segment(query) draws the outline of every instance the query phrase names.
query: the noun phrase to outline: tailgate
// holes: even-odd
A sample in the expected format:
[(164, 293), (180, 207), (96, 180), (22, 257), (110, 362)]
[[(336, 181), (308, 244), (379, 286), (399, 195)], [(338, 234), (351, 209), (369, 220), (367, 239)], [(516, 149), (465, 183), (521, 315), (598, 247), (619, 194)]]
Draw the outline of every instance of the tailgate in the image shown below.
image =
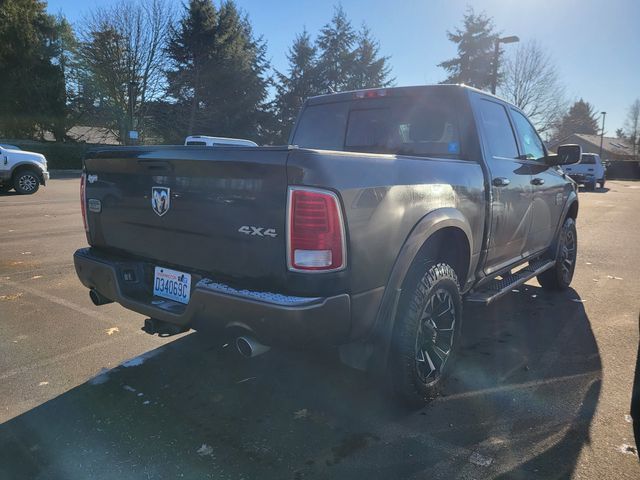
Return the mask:
[[(281, 147), (239, 148), (183, 147), (125, 147), (91, 151), (85, 160), (87, 179), (88, 221), (92, 246), (124, 251), (148, 259), (156, 264), (214, 274), (227, 279), (237, 278), (258, 280), (272, 285), (286, 273), (285, 238), (285, 214), (287, 189), (286, 164), (288, 149)], [(102, 211), (98, 211), (95, 199), (100, 201)]]

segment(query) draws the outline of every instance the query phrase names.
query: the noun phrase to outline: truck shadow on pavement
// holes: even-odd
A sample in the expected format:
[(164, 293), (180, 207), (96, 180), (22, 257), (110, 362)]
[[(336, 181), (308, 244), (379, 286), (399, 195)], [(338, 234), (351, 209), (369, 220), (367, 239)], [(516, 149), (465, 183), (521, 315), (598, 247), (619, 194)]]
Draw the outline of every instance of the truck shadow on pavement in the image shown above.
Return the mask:
[(589, 190), (584, 187), (579, 187), (579, 192), (580, 194), (587, 193), (600, 193), (600, 194), (609, 192), (611, 188), (606, 187), (602, 188), (597, 187), (597, 188), (593, 190)]
[(210, 478), (280, 479), (335, 478), (381, 479), (404, 478), (565, 478), (570, 476), (582, 447), (589, 442), (589, 426), (599, 398), (601, 374), (600, 356), (582, 302), (574, 290), (550, 295), (536, 287), (525, 286), (488, 308), (466, 308), (462, 352), (443, 394), (421, 411), (406, 411), (364, 374), (340, 365), (334, 352), (269, 352), (250, 361), (200, 334), (190, 334), (109, 371), (0, 426), (0, 479)]

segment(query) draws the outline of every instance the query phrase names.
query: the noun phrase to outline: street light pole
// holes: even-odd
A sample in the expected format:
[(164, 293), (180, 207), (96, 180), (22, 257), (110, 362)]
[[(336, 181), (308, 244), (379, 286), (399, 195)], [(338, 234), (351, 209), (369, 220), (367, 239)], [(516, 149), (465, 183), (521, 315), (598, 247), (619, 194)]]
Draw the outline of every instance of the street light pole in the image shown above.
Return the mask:
[(603, 142), (605, 121), (605, 119), (607, 112), (603, 112), (605, 111), (601, 112), (602, 116), (602, 124), (601, 135), (600, 146), (599, 155), (601, 158), (602, 160)]
[(497, 38), (495, 42), (494, 56), (492, 64), (491, 87), (491, 93), (495, 95), (496, 91), (498, 78), (498, 67), (500, 48), (500, 44), (514, 43), (519, 42), (519, 36), (509, 36), (507, 37)]
[(130, 81), (128, 85), (128, 91), (129, 103), (128, 107), (129, 113), (129, 123), (127, 133), (127, 144), (131, 145), (135, 143), (133, 138), (131, 137), (131, 133), (134, 129), (134, 115), (135, 101), (137, 94), (137, 83), (134, 81)]

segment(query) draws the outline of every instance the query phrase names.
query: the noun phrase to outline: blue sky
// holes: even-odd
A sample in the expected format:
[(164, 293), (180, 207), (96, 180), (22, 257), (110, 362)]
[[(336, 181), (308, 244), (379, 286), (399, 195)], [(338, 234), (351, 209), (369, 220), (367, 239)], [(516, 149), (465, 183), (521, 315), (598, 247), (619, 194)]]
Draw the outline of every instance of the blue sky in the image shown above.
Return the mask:
[[(460, 24), (465, 8), (470, 5), (494, 18), (496, 27), (506, 35), (518, 35), (522, 41), (534, 39), (551, 52), (570, 99), (584, 98), (595, 106), (598, 112), (607, 111), (605, 131), (613, 136), (615, 129), (623, 125), (627, 109), (633, 100), (640, 97), (640, 0), (434, 0), (342, 0), (342, 5), (356, 28), (365, 21), (381, 44), (383, 53), (390, 56), (397, 85), (436, 83), (446, 76), (436, 64), (455, 55), (455, 46), (446, 39), (446, 31)], [(256, 32), (268, 41), (268, 53), (273, 66), (280, 70), (286, 69), (286, 52), (296, 34), (305, 27), (313, 35), (330, 19), (335, 2), (314, 0), (235, 0), (249, 16)], [(73, 23), (80, 21), (85, 11), (98, 5), (107, 5), (119, 0), (49, 0), (49, 10), (52, 14), (61, 12)]]

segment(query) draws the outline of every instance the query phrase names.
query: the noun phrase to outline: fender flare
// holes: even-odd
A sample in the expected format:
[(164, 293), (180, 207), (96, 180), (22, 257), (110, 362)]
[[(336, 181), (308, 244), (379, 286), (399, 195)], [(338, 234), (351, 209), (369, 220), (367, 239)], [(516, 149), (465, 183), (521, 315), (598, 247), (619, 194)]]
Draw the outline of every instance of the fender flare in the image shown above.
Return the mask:
[[(370, 367), (372, 371), (382, 373), (386, 368), (396, 317), (398, 303), (401, 295), (403, 282), (420, 249), (429, 238), (437, 232), (448, 227), (455, 227), (461, 230), (465, 235), (469, 245), (469, 263), (467, 272), (473, 271), (474, 246), (471, 226), (462, 213), (458, 209), (448, 207), (435, 210), (422, 217), (410, 232), (401, 249), (391, 270), (372, 330), (370, 338), (374, 345), (374, 353), (371, 359)], [(466, 279), (460, 279), (463, 286)]]
[[(558, 250), (557, 249), (559, 235), (570, 210), (575, 203), (577, 209), (579, 206), (579, 201), (577, 193), (573, 189), (569, 194), (564, 206), (562, 213), (560, 216), (554, 233), (553, 240), (548, 251), (554, 253)], [(576, 220), (577, 218), (577, 212), (576, 214)]]
[(579, 210), (579, 199), (577, 193), (573, 190), (571, 190), (565, 203), (562, 213), (560, 217), (553, 237), (555, 242), (565, 220), (566, 219), (570, 209), (571, 209), (575, 203)]
[(579, 206), (579, 199), (577, 194), (576, 191), (572, 190), (569, 194), (563, 211), (563, 219), (565, 218), (568, 213), (568, 212), (573, 205), (574, 203), (578, 203)]

